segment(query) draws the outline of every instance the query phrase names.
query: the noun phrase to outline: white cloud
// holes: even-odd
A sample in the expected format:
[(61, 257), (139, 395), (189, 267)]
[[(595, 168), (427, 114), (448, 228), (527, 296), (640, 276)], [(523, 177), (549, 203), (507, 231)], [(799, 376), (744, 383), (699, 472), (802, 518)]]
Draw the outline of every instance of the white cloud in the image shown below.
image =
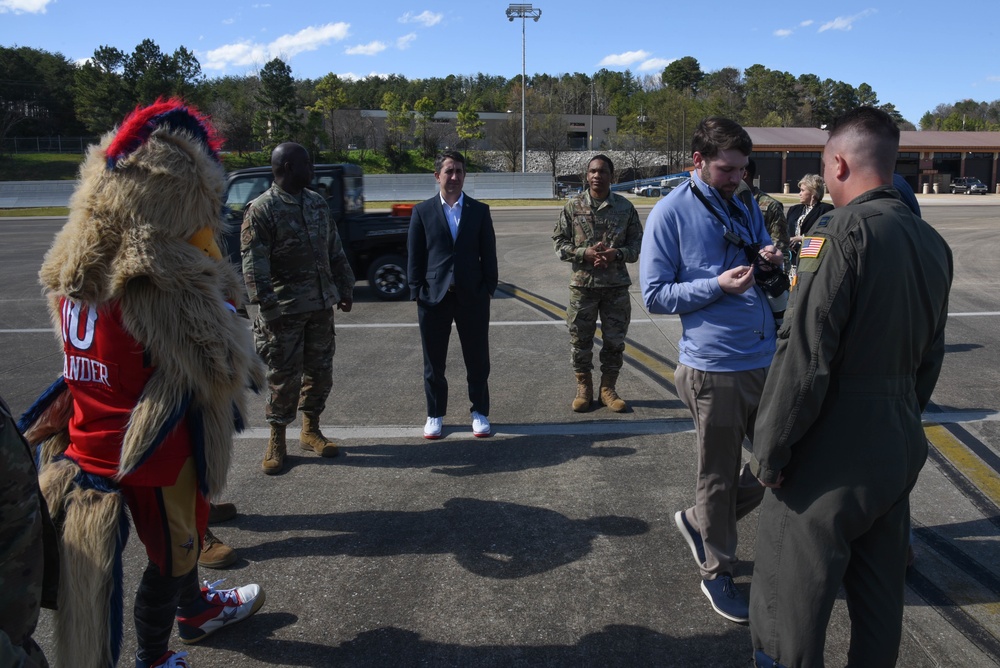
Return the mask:
[(637, 69), (641, 72), (646, 72), (653, 71), (660, 72), (669, 64), (674, 61), (672, 59), (652, 58), (641, 63)]
[(408, 49), (417, 38), (416, 33), (410, 33), (397, 39), (396, 44), (396, 48), (400, 50), (404, 50)]
[(208, 51), (202, 63), (204, 69), (223, 70), (230, 66), (246, 66), (262, 64), (276, 57), (289, 58), (303, 52), (316, 50), (334, 41), (341, 41), (350, 35), (350, 24), (340, 22), (308, 27), (294, 34), (283, 35), (266, 44), (246, 41), (225, 45)]
[(986, 80), (992, 82), (1000, 82), (1000, 76), (988, 76), (987, 75)]
[(223, 70), (230, 66), (245, 66), (260, 65), (272, 59), (268, 45), (249, 42), (239, 42), (241, 43), (230, 44), (208, 51), (202, 61), (203, 68), (210, 70)]
[(368, 56), (375, 55), (385, 50), (388, 46), (384, 43), (379, 41), (374, 41), (367, 44), (353, 46), (345, 49), (345, 53), (348, 55), (366, 55)]
[(235, 23), (237, 19), (233, 18), (227, 18), (229, 19), (224, 19), (222, 22), (223, 25), (231, 25)]
[(643, 49), (636, 51), (632, 51), (619, 54), (612, 54), (605, 57), (597, 64), (600, 66), (627, 66), (639, 61), (648, 59), (651, 54)]
[(333, 24), (327, 24), (320, 26), (310, 26), (292, 35), (284, 35), (271, 42), (271, 47), (280, 53), (292, 56), (305, 51), (312, 51), (333, 41), (341, 41), (349, 35), (349, 24), (341, 22)]
[(876, 9), (867, 9), (859, 13), (848, 17), (838, 17), (824, 24), (819, 28), (818, 32), (823, 32), (829, 30), (835, 30), (848, 31), (852, 29), (853, 23), (861, 19), (876, 13)]
[(434, 26), (443, 20), (443, 14), (430, 12), (428, 9), (416, 15), (411, 12), (407, 12), (397, 20), (401, 23), (419, 23), (428, 28)]
[(810, 19), (811, 20), (805, 20), (800, 23), (800, 27), (807, 27), (813, 24), (815, 22), (814, 21)]
[(42, 14), (46, 13), (47, 7), (53, 0), (0, 0), (0, 14), (8, 13), (19, 14), (25, 13), (34, 14)]
[(380, 77), (384, 78), (390, 76), (388, 73), (379, 73), (374, 71), (367, 74), (359, 75), (351, 72), (339, 74), (337, 76), (342, 79), (356, 81), (365, 79), (371, 77)]
[(790, 29), (778, 29), (773, 32), (773, 34), (778, 37), (786, 37), (791, 35), (794, 31)]

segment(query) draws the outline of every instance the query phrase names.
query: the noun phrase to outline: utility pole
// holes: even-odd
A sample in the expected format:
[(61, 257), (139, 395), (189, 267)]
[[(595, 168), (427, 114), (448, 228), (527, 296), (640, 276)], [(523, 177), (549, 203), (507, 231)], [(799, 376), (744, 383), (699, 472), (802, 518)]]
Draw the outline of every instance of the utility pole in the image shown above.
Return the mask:
[(593, 138), (594, 130), (593, 126), (594, 122), (594, 99), (595, 95), (594, 88), (595, 81), (591, 77), (591, 86), (590, 84), (591, 92), (590, 114), (589, 135), (589, 149), (592, 153), (594, 146)]
[(521, 117), (522, 133), (522, 148), (521, 152), (522, 174), (526, 171), (526, 85), (525, 60), (525, 28), (526, 18), (531, 17), (536, 23), (541, 15), (541, 9), (535, 8), (530, 4), (510, 4), (505, 13), (509, 21), (513, 22), (515, 18), (522, 18), (522, 24), (522, 113)]

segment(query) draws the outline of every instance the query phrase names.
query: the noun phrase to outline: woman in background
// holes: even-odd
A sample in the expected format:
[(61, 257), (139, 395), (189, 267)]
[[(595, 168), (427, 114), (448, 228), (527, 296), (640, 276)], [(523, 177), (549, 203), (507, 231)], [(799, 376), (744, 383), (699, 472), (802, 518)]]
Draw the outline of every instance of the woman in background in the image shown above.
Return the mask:
[(822, 201), (825, 193), (825, 187), (822, 177), (816, 174), (805, 174), (798, 183), (800, 203), (790, 208), (787, 216), (789, 239), (789, 254), (792, 267), (798, 266), (798, 253), (803, 239), (821, 216), (833, 209), (833, 205)]

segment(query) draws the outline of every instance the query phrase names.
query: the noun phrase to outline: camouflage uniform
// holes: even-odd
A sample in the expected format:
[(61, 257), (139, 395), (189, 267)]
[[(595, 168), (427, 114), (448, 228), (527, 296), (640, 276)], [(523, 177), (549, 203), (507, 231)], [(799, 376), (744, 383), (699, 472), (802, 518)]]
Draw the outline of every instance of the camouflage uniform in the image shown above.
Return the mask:
[[(601, 319), (603, 345), (600, 355), (602, 373), (617, 373), (622, 366), (625, 341), (630, 321), (631, 305), (628, 289), (632, 282), (625, 264), (638, 261), (642, 235), (642, 228), (635, 207), (624, 197), (611, 192), (606, 200), (596, 207), (588, 189), (572, 198), (562, 211), (552, 237), (558, 258), (572, 263), (573, 272), (570, 285), (570, 300), (566, 313), (572, 349), (571, 360), (575, 373), (588, 372), (593, 369), (593, 339), (599, 314)], [(614, 261), (606, 268), (596, 269), (593, 264), (584, 261), (584, 251), (601, 240), (606, 247), (620, 249), (623, 259)]]
[(775, 246), (785, 254), (789, 244), (786, 219), (783, 204), (776, 199), (753, 186), (752, 192), (761, 210), (770, 236)]
[(251, 303), (259, 305), (260, 311), (254, 323), (254, 334), (257, 350), (268, 366), (269, 397), (267, 404), (267, 422), (284, 426), (295, 419), (296, 407), (306, 413), (321, 414), (332, 386), (332, 360), (335, 350), (333, 308), (341, 300), (352, 300), (355, 280), (327, 204), (321, 196), (307, 189), (302, 190), (301, 201), (273, 183), (271, 187), (247, 206), (241, 231), (241, 251), (244, 277)]
[(788, 227), (783, 204), (757, 187), (741, 184), (736, 193), (741, 196), (745, 205), (750, 208), (750, 198), (756, 201), (761, 211), (769, 234), (773, 243), (787, 258), (789, 243)]
[(4, 473), (0, 485), (0, 589), (4, 592), (0, 606), (0, 666), (48, 666), (45, 656), (31, 637), (38, 620), (40, 607), (54, 607), (54, 590), (58, 569), (58, 558), (54, 531), (42, 496), (39, 490), (37, 473), (29, 446), (20, 435), (5, 403), (0, 398), (0, 470)]

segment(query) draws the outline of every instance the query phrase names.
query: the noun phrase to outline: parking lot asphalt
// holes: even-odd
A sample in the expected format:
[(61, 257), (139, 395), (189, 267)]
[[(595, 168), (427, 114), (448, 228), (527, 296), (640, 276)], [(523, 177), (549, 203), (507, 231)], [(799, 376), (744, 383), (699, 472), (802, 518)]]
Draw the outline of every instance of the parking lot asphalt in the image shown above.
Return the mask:
[[(492, 306), (491, 345), (494, 437), (473, 439), (467, 412), (463, 366), (456, 336), (450, 352), (451, 407), (439, 442), (420, 438), (424, 416), (420, 345), (414, 304), (377, 302), (360, 283), (353, 312), (339, 315), (334, 389), (321, 420), (324, 430), (341, 444), (341, 455), (330, 460), (299, 452), (293, 438), (286, 472), (268, 477), (259, 471), (267, 433), (261, 397), (253, 398), (248, 430), (237, 438), (228, 488), (221, 500), (237, 503), (239, 516), (213, 530), (238, 551), (240, 559), (229, 571), (202, 570), (204, 580), (226, 579), (224, 587), (257, 581), (266, 591), (267, 602), (256, 616), (187, 649), (194, 666), (744, 666), (751, 658), (749, 629), (716, 615), (700, 590), (697, 566), (672, 521), (673, 512), (690, 504), (695, 481), (695, 446), (689, 416), (672, 388), (679, 320), (645, 313), (635, 285), (626, 364), (618, 388), (633, 410), (620, 416), (600, 407), (581, 415), (568, 409), (575, 390), (562, 311), (567, 300), (568, 267), (554, 259), (550, 238), (556, 209), (495, 209), (502, 284)], [(953, 246), (959, 259), (949, 325), (949, 354), (927, 423), (933, 451), (913, 495), (915, 565), (909, 576), (900, 667), (1000, 665), (1000, 576), (996, 559), (1000, 514), (997, 510), (998, 395), (997, 261), (988, 248), (1000, 207), (937, 207), (931, 219)], [(35, 279), (42, 255), (62, 221), (0, 221), (0, 340), (8, 354), (1, 364), (0, 390), (17, 411), (24, 410), (61, 370), (61, 359)], [(847, 607), (841, 598), (836, 605), (827, 638), (827, 664), (844, 665), (849, 638)], [(738, 585), (751, 587), (756, 513), (740, 522)], [(126, 611), (146, 557), (134, 536), (126, 550)], [(51, 617), (45, 612), (36, 637), (47, 651), (52, 647)], [(135, 648), (128, 614), (123, 666)]]

